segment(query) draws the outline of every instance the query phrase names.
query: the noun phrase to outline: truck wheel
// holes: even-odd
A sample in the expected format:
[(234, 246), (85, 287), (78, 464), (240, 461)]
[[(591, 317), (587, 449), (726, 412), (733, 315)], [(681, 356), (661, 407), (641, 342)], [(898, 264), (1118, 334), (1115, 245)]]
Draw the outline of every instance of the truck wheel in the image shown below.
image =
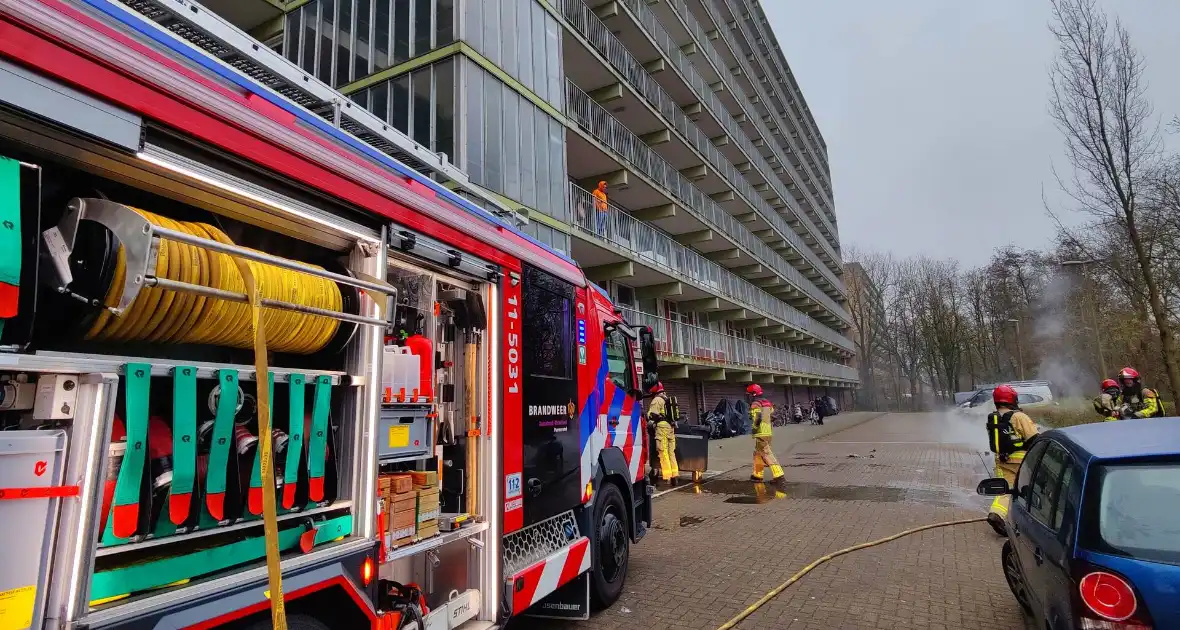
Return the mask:
[[(330, 630), (329, 626), (318, 620), (312, 617), (300, 614), (296, 614), (287, 616), (287, 626), (289, 630)], [(268, 613), (266, 617), (248, 626), (248, 630), (270, 630), (274, 627)]]
[(622, 494), (617, 486), (612, 483), (605, 483), (596, 498), (593, 523), (595, 528), (591, 536), (592, 565), (590, 570), (591, 576), (591, 593), (594, 606), (600, 610), (611, 606), (621, 595), (628, 567), (630, 537), (628, 533), (627, 511)]

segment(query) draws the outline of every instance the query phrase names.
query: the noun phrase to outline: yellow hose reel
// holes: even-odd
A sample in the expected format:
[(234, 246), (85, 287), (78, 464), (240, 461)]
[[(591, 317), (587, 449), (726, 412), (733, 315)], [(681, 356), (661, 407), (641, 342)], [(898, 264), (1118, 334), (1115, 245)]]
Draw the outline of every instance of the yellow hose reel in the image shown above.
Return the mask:
[(348, 323), (382, 326), (385, 320), (358, 315), (358, 289), (389, 295), (393, 288), (329, 271), (322, 267), (282, 258), (235, 245), (224, 232), (210, 224), (178, 221), (130, 206), (99, 199), (73, 199), (57, 228), (67, 249), (72, 252), (82, 219), (96, 222), (110, 230), (117, 252), (108, 284), (99, 285), (96, 296), (88, 300), (66, 289), (69, 279), (63, 277), (60, 291), (102, 307), (85, 333), (85, 339), (100, 342), (138, 342), (211, 345), (244, 349), (253, 348), (250, 307), (246, 295), (247, 287), (235, 259), (247, 263), (259, 290), (263, 329), (267, 331), (266, 345), (270, 351), (295, 354), (312, 354), (324, 349), (341, 333), (356, 329)]

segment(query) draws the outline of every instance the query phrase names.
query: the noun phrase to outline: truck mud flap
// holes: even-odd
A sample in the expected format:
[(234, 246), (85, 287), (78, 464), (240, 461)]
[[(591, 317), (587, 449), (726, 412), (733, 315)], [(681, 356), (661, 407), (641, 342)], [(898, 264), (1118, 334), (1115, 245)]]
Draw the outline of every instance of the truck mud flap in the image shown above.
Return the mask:
[(520, 615), (565, 584), (574, 581), (577, 576), (587, 573), (591, 566), (591, 546), (589, 538), (581, 537), (570, 544), (552, 553), (513, 575), (507, 581), (506, 602), (512, 615)]
[(590, 616), (590, 572), (584, 572), (534, 605), (524, 615), (528, 617), (539, 618), (587, 620)]

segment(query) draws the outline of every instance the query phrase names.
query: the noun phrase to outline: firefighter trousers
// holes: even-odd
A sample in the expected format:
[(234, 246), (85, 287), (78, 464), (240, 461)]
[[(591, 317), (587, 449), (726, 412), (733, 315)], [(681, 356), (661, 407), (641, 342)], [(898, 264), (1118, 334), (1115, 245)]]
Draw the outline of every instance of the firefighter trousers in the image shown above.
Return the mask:
[(755, 441), (753, 457), (753, 469), (752, 476), (759, 480), (763, 479), (763, 472), (765, 468), (769, 467), (773, 480), (778, 480), (784, 476), (784, 472), (772, 450), (770, 437), (755, 437)]
[[(1002, 477), (1007, 480), (1010, 488), (1015, 486), (1017, 475), (1022, 459), (1016, 460), (1009, 459), (1007, 462), (997, 461), (995, 467), (995, 477)], [(989, 514), (995, 514), (1002, 519), (1006, 519), (1009, 509), (1011, 495), (1006, 494), (995, 497), (989, 510)]]
[(679, 478), (679, 470), (675, 454), (676, 442), (674, 429), (666, 422), (659, 422), (656, 426), (655, 439), (661, 478), (666, 481)]

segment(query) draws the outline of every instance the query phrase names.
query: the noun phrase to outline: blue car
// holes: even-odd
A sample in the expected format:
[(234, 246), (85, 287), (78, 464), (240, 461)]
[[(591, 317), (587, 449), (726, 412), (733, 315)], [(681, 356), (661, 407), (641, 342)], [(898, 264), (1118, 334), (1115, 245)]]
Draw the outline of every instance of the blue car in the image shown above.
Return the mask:
[(1012, 494), (1007, 521), (1008, 538), (1002, 549), (1002, 564), (1008, 584), (1020, 605), (1034, 618), (1036, 628), (1050, 630), (1131, 630), (1180, 628), (1180, 417), (1107, 422), (1047, 431), (1035, 439), (1019, 469), (1014, 490), (1001, 477), (981, 481), (977, 492), (986, 495)]

